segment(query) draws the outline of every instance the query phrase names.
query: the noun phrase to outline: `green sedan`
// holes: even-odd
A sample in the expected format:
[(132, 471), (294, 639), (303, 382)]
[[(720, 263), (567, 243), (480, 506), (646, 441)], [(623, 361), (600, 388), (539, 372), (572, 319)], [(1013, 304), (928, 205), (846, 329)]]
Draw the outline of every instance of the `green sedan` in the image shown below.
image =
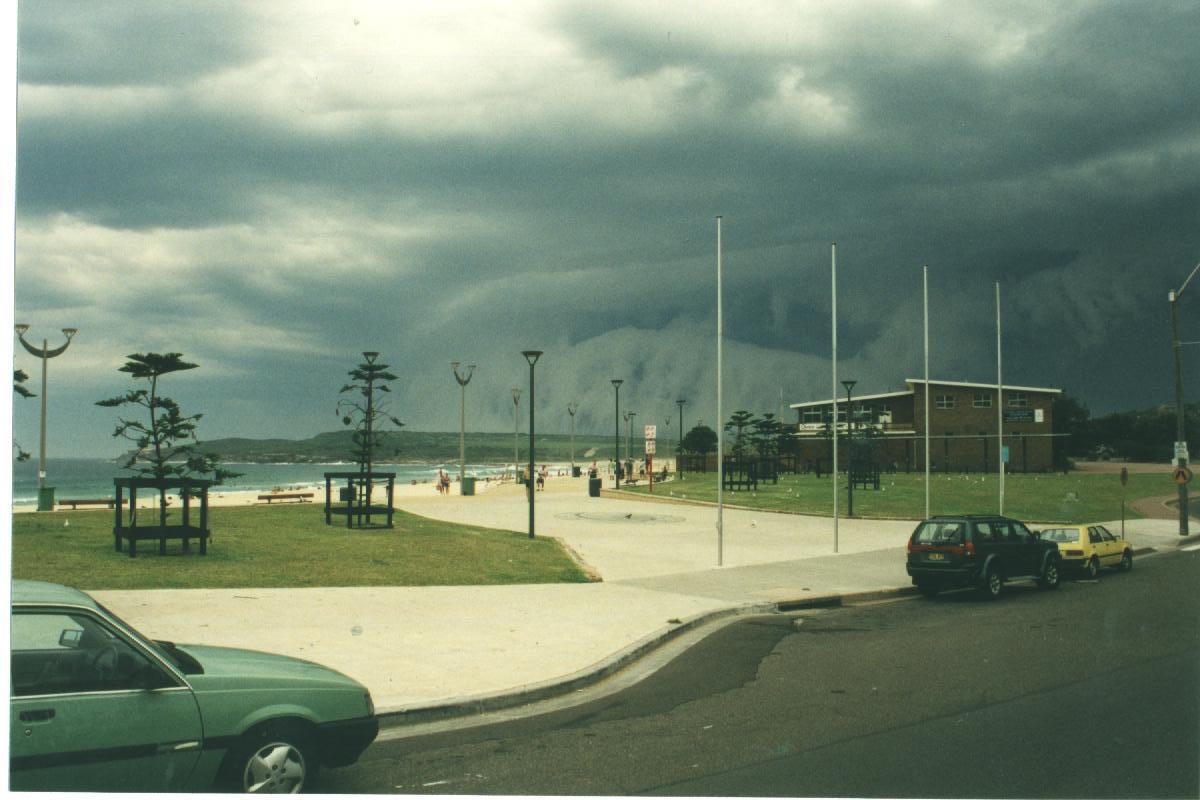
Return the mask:
[(378, 725), (369, 691), (351, 678), (316, 664), (288, 657), (228, 648), (182, 645), (146, 639), (82, 591), (50, 583), (14, 580), (12, 589), (10, 750), (10, 781), (12, 790), (115, 791), (204, 791), (295, 792), (310, 784), (318, 768), (351, 765), (378, 734)]

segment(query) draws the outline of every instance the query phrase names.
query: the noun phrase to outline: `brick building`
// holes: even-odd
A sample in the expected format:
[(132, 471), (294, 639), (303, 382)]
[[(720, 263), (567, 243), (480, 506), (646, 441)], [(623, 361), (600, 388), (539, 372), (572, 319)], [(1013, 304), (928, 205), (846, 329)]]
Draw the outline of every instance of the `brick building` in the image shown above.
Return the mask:
[[(998, 414), (996, 385), (947, 381), (930, 381), (929, 430), (932, 469), (941, 472), (990, 472), (998, 470)], [(880, 394), (852, 395), (854, 454), (881, 468), (923, 472), (925, 461), (925, 380), (906, 379), (907, 390)], [(1007, 472), (1040, 472), (1053, 470), (1052, 404), (1060, 389), (1004, 385), (1003, 390), (1003, 445), (1008, 448)], [(832, 460), (830, 424), (833, 401), (822, 400), (792, 404), (799, 415), (796, 433), (800, 465), (828, 470)], [(846, 398), (837, 399), (839, 468), (844, 469), (851, 455), (847, 443)]]

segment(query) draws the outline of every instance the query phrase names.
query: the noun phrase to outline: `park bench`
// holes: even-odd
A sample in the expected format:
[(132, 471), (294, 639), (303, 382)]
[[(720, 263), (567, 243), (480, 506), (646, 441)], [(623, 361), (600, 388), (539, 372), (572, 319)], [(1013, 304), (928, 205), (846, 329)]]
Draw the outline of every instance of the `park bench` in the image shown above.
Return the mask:
[(275, 500), (295, 500), (299, 502), (307, 502), (314, 497), (314, 492), (304, 492), (302, 493), (283, 493), (261, 494), (256, 498), (260, 501), (265, 501), (269, 504)]
[(57, 501), (57, 505), (62, 506), (70, 506), (73, 510), (77, 510), (78, 506), (103, 505), (110, 509), (115, 507), (115, 498), (98, 498), (96, 499), (62, 499)]

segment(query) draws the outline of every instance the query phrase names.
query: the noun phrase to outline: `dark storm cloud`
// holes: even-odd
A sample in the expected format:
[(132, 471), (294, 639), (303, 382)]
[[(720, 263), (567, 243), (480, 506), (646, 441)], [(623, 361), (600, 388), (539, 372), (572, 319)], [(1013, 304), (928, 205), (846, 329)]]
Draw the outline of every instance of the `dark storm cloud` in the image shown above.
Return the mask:
[[(328, 426), (326, 395), (362, 349), (382, 349), (405, 374), (396, 398), (413, 428), (446, 428), (447, 361), (478, 360), (479, 428), (503, 430), (512, 422), (509, 388), (522, 380), (520, 348), (545, 347), (540, 399), (548, 411), (585, 397), (580, 430), (608, 428), (608, 377), (627, 377), (623, 399), (669, 410), (680, 393), (690, 398), (689, 415), (713, 416), (715, 214), (724, 215), (727, 406), (762, 410), (828, 393), (830, 241), (838, 241), (840, 354), (865, 391), (896, 389), (920, 368), (920, 265), (929, 264), (935, 378), (994, 380), (994, 282), (1002, 283), (1007, 373), (1015, 383), (1070, 387), (1098, 410), (1162, 403), (1168, 393), (1164, 294), (1200, 259), (1194, 234), (1200, 206), (1200, 91), (1194, 42), (1200, 11), (1194, 4), (763, 4), (741, 8), (589, 4), (515, 9), (520, 32), (481, 33), (470, 22), (491, 19), (485, 7), (427, 27), (367, 4), (327, 23), (320, 6), (188, 6), (118, 3), (69, 14), (56, 4), (21, 9), (22, 106), (18, 140), (18, 309), (83, 314), (113, 350), (173, 349), (172, 337), (193, 341), (217, 375), (204, 391), (218, 408), (237, 397), (219, 433), (305, 435)], [(462, 28), (457, 57), (483, 56), (459, 72), (440, 73), (438, 51), (390, 64), (424, 39)], [(287, 386), (287, 419), (255, 408), (274, 382)], [(116, 275), (121, 290), (94, 298)]]
[(253, 57), (255, 35), (264, 23), (247, 12), (247, 4), (212, 1), (196, 7), (150, 0), (99, 0), (95, 2), (21, 2), (18, 9), (19, 80), (24, 84), (115, 86), (173, 84), (233, 66)]

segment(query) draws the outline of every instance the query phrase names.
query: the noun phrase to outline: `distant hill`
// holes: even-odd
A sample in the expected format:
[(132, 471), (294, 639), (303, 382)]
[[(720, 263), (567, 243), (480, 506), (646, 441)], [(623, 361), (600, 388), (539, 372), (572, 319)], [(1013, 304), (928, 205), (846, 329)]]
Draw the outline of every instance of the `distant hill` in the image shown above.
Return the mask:
[[(218, 454), (225, 462), (264, 463), (323, 463), (352, 460), (351, 430), (318, 434), (312, 438), (298, 440), (233, 438), (204, 441), (199, 448), (202, 452)], [(459, 433), (400, 431), (389, 434), (387, 445), (377, 451), (378, 463), (420, 462), (425, 463), (443, 463), (457, 461), (459, 454)], [(468, 463), (512, 463), (514, 438), (512, 433), (481, 433), (467, 432), (465, 442)], [(576, 463), (611, 460), (614, 447), (613, 438), (578, 433), (575, 438)], [(567, 463), (571, 457), (571, 436), (559, 434), (536, 435), (535, 456), (537, 461)], [(523, 432), (517, 438), (520, 462), (528, 458), (529, 433)], [(643, 451), (642, 439), (635, 437), (631, 442), (635, 459)], [(674, 444), (663, 442), (659, 450), (674, 453)], [(625, 442), (622, 437), (621, 452), (625, 456)]]

